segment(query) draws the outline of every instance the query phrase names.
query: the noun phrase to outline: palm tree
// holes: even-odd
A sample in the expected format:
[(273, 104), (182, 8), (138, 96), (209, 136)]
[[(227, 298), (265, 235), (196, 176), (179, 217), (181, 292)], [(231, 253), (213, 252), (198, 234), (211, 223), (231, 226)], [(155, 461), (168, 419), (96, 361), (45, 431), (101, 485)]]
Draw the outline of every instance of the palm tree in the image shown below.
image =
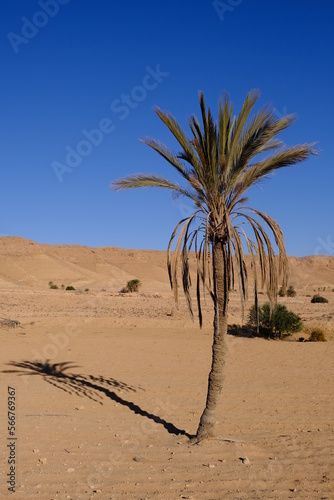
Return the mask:
[[(211, 371), (209, 375), (206, 405), (200, 420), (196, 436), (197, 440), (213, 436), (216, 419), (216, 410), (223, 383), (227, 344), (228, 313), (229, 295), (234, 286), (234, 278), (238, 277), (242, 308), (244, 310), (248, 286), (248, 272), (246, 267), (245, 250), (249, 252), (256, 308), (258, 312), (257, 298), (258, 286), (257, 266), (259, 266), (261, 283), (266, 289), (272, 310), (276, 303), (278, 279), (282, 277), (282, 286), (285, 291), (287, 282), (288, 266), (282, 231), (277, 223), (269, 216), (255, 209), (246, 207), (246, 191), (277, 169), (298, 163), (317, 153), (310, 144), (287, 147), (276, 136), (291, 125), (295, 118), (292, 114), (278, 119), (270, 107), (263, 107), (251, 118), (250, 114), (259, 97), (257, 89), (248, 93), (238, 116), (233, 116), (233, 107), (227, 95), (220, 101), (218, 124), (214, 120), (209, 107), (207, 111), (204, 96), (200, 91), (199, 98), (202, 121), (202, 127), (196, 117), (191, 115), (189, 122), (192, 138), (188, 138), (174, 117), (158, 108), (154, 111), (172, 133), (181, 147), (181, 153), (175, 154), (165, 145), (148, 137), (142, 141), (156, 151), (174, 167), (181, 176), (183, 182), (179, 184), (159, 176), (139, 174), (117, 180), (110, 185), (115, 190), (144, 187), (159, 187), (172, 190), (174, 194), (184, 196), (194, 203), (194, 211), (192, 215), (180, 221), (173, 232), (169, 242), (167, 263), (170, 282), (176, 301), (178, 297), (177, 271), (180, 263), (183, 289), (191, 315), (193, 311), (190, 289), (189, 251), (194, 248), (197, 265), (196, 295), (199, 323), (202, 327), (202, 315), (201, 300), (206, 289), (212, 298), (214, 307), (214, 324)], [(267, 232), (269, 227), (280, 254), (276, 260), (272, 242)], [(173, 240), (176, 241), (175, 252), (171, 251)], [(245, 232), (244, 225), (252, 231)]]

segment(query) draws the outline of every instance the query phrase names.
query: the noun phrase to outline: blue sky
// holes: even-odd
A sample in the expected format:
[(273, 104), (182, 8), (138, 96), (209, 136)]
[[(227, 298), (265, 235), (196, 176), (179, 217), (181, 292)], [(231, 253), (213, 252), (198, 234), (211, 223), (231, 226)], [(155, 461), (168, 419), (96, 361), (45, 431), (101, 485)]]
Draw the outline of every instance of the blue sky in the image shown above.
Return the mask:
[(74, 244), (139, 248), (165, 249), (174, 226), (189, 209), (186, 202), (173, 200), (168, 190), (138, 190), (116, 193), (109, 189), (110, 182), (121, 176), (141, 172), (157, 173), (177, 179), (170, 166), (138, 139), (149, 135), (175, 148), (175, 142), (151, 109), (155, 105), (173, 113), (182, 125), (187, 129), (187, 117), (193, 113), (199, 114), (198, 91), (202, 89), (215, 116), (219, 97), (226, 89), (238, 111), (248, 91), (255, 87), (261, 90), (260, 106), (271, 102), (279, 114), (296, 112), (299, 118), (281, 137), (289, 144), (317, 141), (321, 154), (300, 165), (279, 172), (250, 193), (250, 204), (276, 218), (284, 232), (288, 255), (334, 254), (333, 192), (334, 172), (332, 155), (333, 139), (334, 37), (333, 33), (334, 5), (331, 1), (281, 1), (229, 0), (218, 2), (209, 1), (171, 0), (167, 2), (143, 1), (16, 0), (4, 4), (0, 21), (2, 74), (0, 100), (1, 168), (0, 235), (19, 235), (43, 243)]

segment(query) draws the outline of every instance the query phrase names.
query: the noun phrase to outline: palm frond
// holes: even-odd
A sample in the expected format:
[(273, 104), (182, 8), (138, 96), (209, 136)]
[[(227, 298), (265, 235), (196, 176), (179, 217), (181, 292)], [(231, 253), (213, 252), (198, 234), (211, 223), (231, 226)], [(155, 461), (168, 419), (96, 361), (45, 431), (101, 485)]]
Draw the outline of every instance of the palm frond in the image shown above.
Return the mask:
[(235, 192), (238, 197), (261, 179), (265, 178), (271, 173), (277, 169), (293, 165), (306, 160), (312, 155), (316, 155), (318, 154), (317, 150), (313, 148), (314, 143), (310, 144), (305, 144), (286, 148), (255, 164), (244, 170), (238, 177)]
[(201, 172), (200, 164), (196, 155), (193, 147), (190, 141), (174, 117), (169, 113), (164, 112), (158, 107), (154, 107), (154, 111), (163, 122), (169, 129), (177, 140), (181, 146), (182, 150), (181, 154), (183, 159), (184, 159), (194, 168), (197, 173)]
[(142, 142), (150, 147), (154, 150), (170, 163), (182, 176), (186, 181), (190, 182), (190, 173), (188, 169), (183, 166), (175, 154), (173, 154), (167, 146), (159, 141), (155, 140), (152, 138), (146, 137), (148, 138), (142, 138), (141, 141)]
[(253, 89), (248, 93), (244, 102), (241, 110), (235, 122), (230, 139), (228, 160), (227, 169), (227, 178), (229, 177), (229, 173), (233, 168), (240, 138), (242, 137), (243, 129), (249, 117), (250, 113), (253, 108), (259, 97), (259, 92), (257, 89)]
[[(112, 190), (119, 191), (129, 189), (133, 189), (145, 187), (158, 187), (172, 190), (176, 196), (182, 195), (190, 199), (194, 202), (196, 206), (200, 206), (204, 211), (206, 207), (203, 207), (202, 201), (196, 192), (192, 192), (182, 187), (178, 184), (172, 182), (162, 177), (157, 175), (152, 175), (138, 174), (122, 178), (112, 182), (110, 186)], [(189, 186), (192, 188), (192, 185)]]

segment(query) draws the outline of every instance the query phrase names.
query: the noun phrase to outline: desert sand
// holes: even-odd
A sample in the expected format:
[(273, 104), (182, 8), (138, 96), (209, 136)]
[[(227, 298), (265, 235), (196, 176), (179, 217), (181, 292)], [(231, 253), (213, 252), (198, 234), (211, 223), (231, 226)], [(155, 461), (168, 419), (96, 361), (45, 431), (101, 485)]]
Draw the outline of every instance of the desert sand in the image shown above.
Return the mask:
[[(188, 438), (195, 433), (204, 406), (211, 358), (212, 316), (208, 297), (202, 331), (190, 318), (180, 292), (179, 311), (175, 307), (168, 281), (165, 252), (38, 244), (18, 237), (0, 238), (0, 276), (1, 318), (20, 322), (15, 328), (0, 326), (1, 346), (1, 475), (0, 498), (8, 498), (9, 455), (7, 423), (8, 386), (15, 389), (16, 406), (15, 451), (15, 499), (192, 499), (201, 500), (234, 499), (334, 499), (334, 401), (334, 258), (326, 256), (290, 258), (290, 282), (298, 292), (295, 298), (279, 297), (279, 302), (301, 315), (304, 321), (304, 331), (283, 341), (230, 335), (226, 378), (218, 413), (217, 438), (193, 445)], [(241, 325), (241, 311), (238, 292), (231, 292), (230, 324)], [(297, 342), (300, 336), (307, 338), (313, 325), (324, 329), (328, 342)], [(138, 294), (119, 294), (127, 280), (139, 278), (143, 284)], [(310, 297), (319, 290), (329, 300), (328, 304), (310, 304)], [(76, 291), (49, 290), (48, 281), (74, 287)], [(247, 310), (253, 303), (250, 294)]]

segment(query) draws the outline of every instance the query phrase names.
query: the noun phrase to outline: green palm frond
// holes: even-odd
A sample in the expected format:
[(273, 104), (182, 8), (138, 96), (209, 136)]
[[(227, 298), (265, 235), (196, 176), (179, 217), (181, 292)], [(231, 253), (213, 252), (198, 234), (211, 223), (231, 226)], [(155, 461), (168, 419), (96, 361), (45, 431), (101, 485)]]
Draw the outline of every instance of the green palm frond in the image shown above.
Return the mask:
[(229, 100), (229, 96), (225, 93), (224, 97), (219, 103), (219, 110), (218, 133), (218, 147), (220, 167), (220, 178), (226, 180), (227, 156), (228, 158), (229, 141), (235, 118), (232, 119), (233, 107)]
[(126, 177), (113, 182), (110, 187), (116, 191), (146, 187), (157, 187), (164, 188), (172, 190), (177, 194), (181, 194), (190, 198), (193, 198), (193, 196), (190, 192), (183, 188), (178, 184), (172, 182), (160, 176), (156, 175), (149, 175), (139, 174)]
[(179, 143), (182, 149), (180, 155), (185, 160), (191, 165), (198, 175), (201, 174), (201, 166), (199, 161), (196, 155), (193, 147), (189, 139), (176, 120), (170, 113), (166, 113), (162, 111), (159, 107), (155, 107), (154, 110), (158, 116), (169, 129), (172, 133)]
[(235, 152), (234, 157), (230, 160), (232, 161), (231, 176), (233, 176), (233, 180), (237, 178), (238, 174), (243, 170), (256, 155), (268, 150), (277, 149), (278, 146), (283, 146), (282, 142), (274, 139), (274, 137), (281, 121), (284, 121), (285, 125), (287, 120), (277, 120), (270, 107), (263, 107), (256, 115), (249, 125), (244, 131), (243, 135), (235, 148)]
[(261, 179), (265, 178), (272, 172), (281, 168), (290, 166), (306, 160), (311, 154), (316, 155), (317, 151), (313, 148), (314, 143), (306, 144), (285, 148), (261, 161), (246, 168), (245, 167), (236, 180), (235, 194), (238, 197)]
[(235, 121), (234, 128), (233, 126), (229, 147), (229, 151), (227, 169), (227, 177), (229, 176), (229, 172), (233, 169), (233, 167), (238, 150), (238, 145), (241, 138), (247, 121), (249, 117), (250, 113), (257, 101), (259, 97), (259, 92), (256, 88), (248, 93), (244, 102), (241, 110), (238, 116)]
[(140, 140), (145, 144), (149, 146), (157, 152), (173, 166), (182, 176), (185, 180), (189, 182), (190, 177), (190, 173), (188, 169), (180, 162), (176, 155), (169, 150), (167, 146), (158, 141), (151, 138), (144, 138)]

